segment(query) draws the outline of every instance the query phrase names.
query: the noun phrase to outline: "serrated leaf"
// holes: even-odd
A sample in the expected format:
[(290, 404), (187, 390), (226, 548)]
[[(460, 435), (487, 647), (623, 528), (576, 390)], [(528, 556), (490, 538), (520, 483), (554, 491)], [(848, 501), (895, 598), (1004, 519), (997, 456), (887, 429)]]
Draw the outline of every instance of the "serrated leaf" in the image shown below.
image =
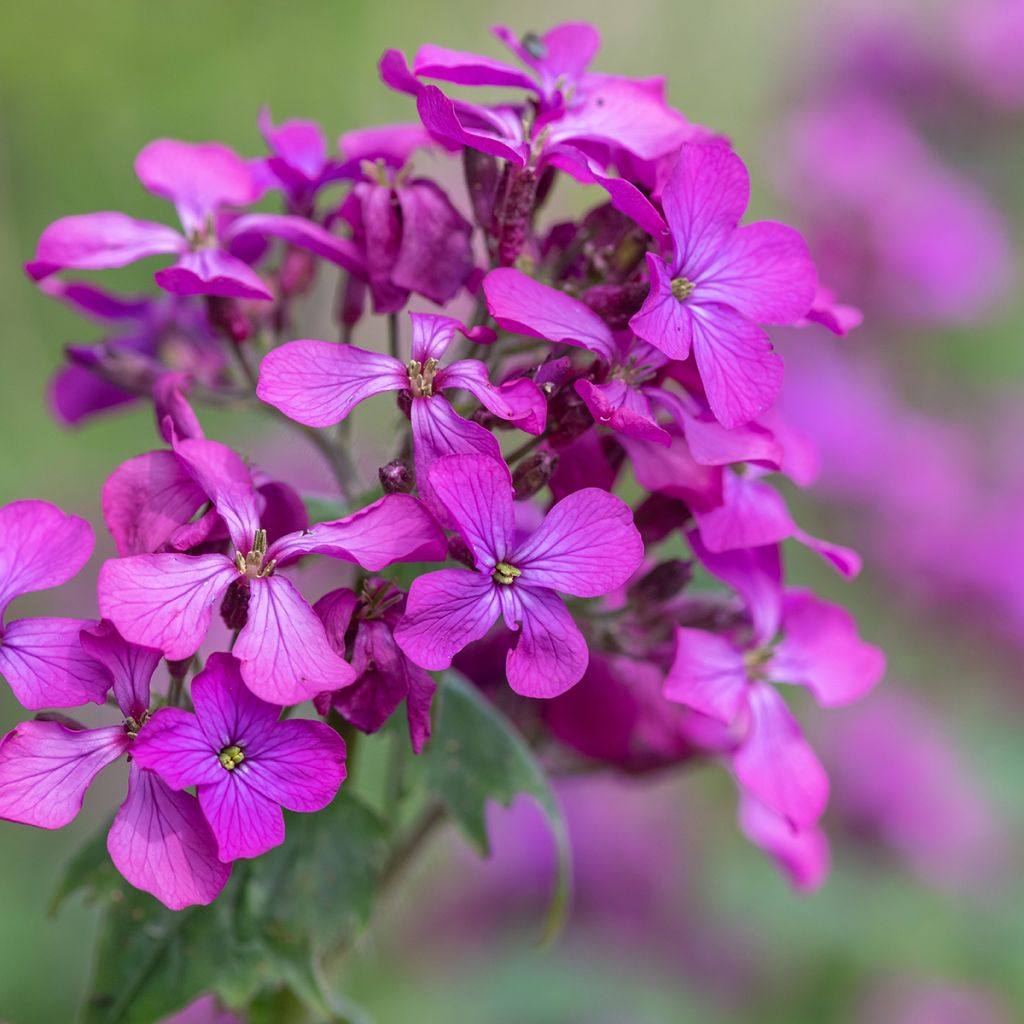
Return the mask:
[(556, 844), (558, 870), (545, 929), (545, 939), (553, 935), (563, 923), (571, 890), (571, 861), (568, 834), (562, 812), (547, 777), (532, 751), (511, 722), (469, 682), (451, 671), (442, 677), (435, 700), (436, 716), (432, 737), (421, 758), (427, 784), (483, 856), (490, 852), (486, 824), (486, 804), (492, 800), (507, 807), (519, 793), (534, 797), (545, 815)]

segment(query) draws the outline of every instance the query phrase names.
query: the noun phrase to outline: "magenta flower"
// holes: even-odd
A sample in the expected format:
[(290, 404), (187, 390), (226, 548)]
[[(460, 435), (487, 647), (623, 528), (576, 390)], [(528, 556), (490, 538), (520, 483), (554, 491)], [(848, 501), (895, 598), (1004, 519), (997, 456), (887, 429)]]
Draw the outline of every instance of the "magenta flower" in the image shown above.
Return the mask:
[[(70, 823), (80, 811), (86, 790), (104, 767), (126, 754), (133, 755), (138, 735), (149, 726), (150, 678), (160, 660), (160, 652), (127, 644), (107, 622), (81, 633), (82, 645), (104, 674), (124, 718), (122, 724), (90, 730), (62, 716), (21, 723), (0, 742), (0, 818), (48, 829), (58, 829)], [(230, 871), (217, 857), (215, 840), (193, 796), (174, 792), (130, 757), (128, 791), (108, 834), (107, 848), (116, 867), (131, 885), (148, 892), (172, 909), (212, 902), (226, 883)]]
[(771, 857), (797, 890), (807, 892), (817, 889), (825, 881), (830, 865), (830, 852), (828, 838), (822, 828), (816, 824), (801, 828), (795, 827), (783, 816), (778, 814), (746, 791), (740, 793), (738, 820), (739, 827), (747, 838)]
[(285, 535), (269, 545), (249, 471), (237, 454), (216, 442), (194, 439), (180, 442), (175, 447), (228, 529), (235, 554), (146, 554), (107, 561), (99, 574), (99, 601), (102, 611), (130, 641), (159, 649), (171, 660), (187, 659), (197, 651), (208, 630), (216, 603), (223, 599), (222, 613), (230, 626), (240, 630), (233, 650), (247, 684), (257, 695), (278, 704), (293, 704), (348, 684), (354, 678), (353, 669), (332, 650), (320, 620), (281, 570), (307, 554), (319, 554), (356, 563), (373, 572), (397, 561), (441, 560), (447, 552), (444, 537), (435, 520), (417, 500), (407, 495), (388, 495), (351, 516)]
[(359, 403), (373, 395), (388, 392), (403, 392), (410, 397), (415, 466), (421, 495), (434, 506), (429, 487), (429, 466), (442, 455), (475, 452), (497, 459), (501, 450), (493, 434), (478, 424), (459, 416), (442, 393), (448, 389), (467, 389), (487, 410), (533, 434), (542, 433), (546, 412), (545, 400), (534, 383), (522, 377), (499, 387), (490, 384), (486, 367), (478, 360), (464, 359), (443, 367), (439, 364), (458, 331), (475, 340), (488, 335), (479, 329), (468, 331), (459, 321), (443, 316), (412, 313), (412, 358), (407, 364), (389, 355), (317, 340), (295, 340), (271, 351), (262, 361), (257, 395), (295, 421), (312, 426), (327, 426), (345, 419)]
[(25, 500), (0, 506), (0, 672), (22, 705), (30, 709), (77, 706), (88, 702), (103, 703), (110, 683), (105, 673), (83, 652), (78, 634), (93, 623), (85, 620), (61, 618), (29, 618), (3, 623), (3, 614), (10, 602), (22, 595), (59, 586), (75, 576), (87, 562), (93, 550), (93, 534), (89, 523), (46, 502)]
[(832, 707), (856, 701), (876, 685), (885, 670), (883, 652), (859, 639), (852, 617), (840, 607), (823, 602), (807, 592), (795, 591), (785, 594), (781, 617), (782, 639), (773, 645), (756, 639), (745, 648), (724, 636), (696, 629), (676, 628), (676, 657), (664, 685), (665, 696), (722, 723), (742, 727), (742, 738), (729, 759), (740, 784), (756, 799), (799, 831), (813, 826), (822, 815), (828, 796), (828, 778), (793, 716), (770, 682), (789, 683), (807, 687), (821, 706)]
[(162, 224), (138, 220), (116, 211), (64, 217), (45, 229), (38, 242), (36, 257), (25, 268), (36, 281), (67, 268), (94, 270), (121, 267), (152, 255), (174, 255), (175, 264), (156, 273), (155, 282), (167, 291), (181, 295), (206, 295), (269, 300), (272, 296), (259, 276), (248, 264), (230, 253), (231, 243), (246, 234), (279, 237), (350, 269), (360, 268), (361, 261), (352, 244), (299, 217), (257, 214), (231, 220), (222, 216), (228, 209), (247, 206), (258, 198), (259, 188), (247, 163), (227, 147), (214, 143), (193, 144), (167, 139), (152, 142), (139, 153), (134, 168), (145, 189), (174, 203), (181, 222), (182, 232)]
[(404, 700), (411, 744), (415, 754), (421, 752), (431, 733), (431, 706), (436, 685), (431, 676), (408, 658), (395, 642), (393, 634), (405, 611), (406, 595), (387, 580), (372, 579), (365, 582), (360, 596), (347, 589), (332, 591), (318, 601), (314, 609), (323, 622), (330, 642), (339, 655), (346, 656), (347, 639), (351, 647), (350, 661), (356, 676), (354, 683), (343, 690), (323, 695), (315, 701), (318, 709), (325, 716), (331, 707), (363, 733), (374, 733), (380, 729)]
[(420, 576), (411, 585), (405, 616), (393, 634), (399, 646), (414, 662), (431, 671), (449, 668), (453, 657), (469, 643), (484, 636), (501, 614), (508, 629), (519, 631), (516, 644), (509, 652), (505, 664), (511, 689), (526, 696), (552, 697), (576, 684), (586, 670), (589, 654), (583, 635), (555, 591), (578, 597), (596, 597), (618, 588), (633, 574), (643, 558), (643, 546), (628, 507), (621, 499), (593, 487), (578, 491), (554, 505), (537, 530), (523, 541), (514, 536), (512, 480), (503, 462), (479, 455), (452, 455), (437, 460), (431, 471), (431, 486), (439, 502), (444, 505), (474, 557), (477, 572), (456, 567)]
[(221, 862), (258, 856), (285, 841), (285, 829), (282, 808), (302, 812), (320, 811), (332, 801), (345, 777), (345, 744), (341, 737), (325, 723), (298, 719), (279, 721), (280, 708), (256, 698), (243, 682), (239, 663), (228, 654), (214, 653), (191, 684), (195, 715), (175, 707), (158, 710), (132, 751), (139, 766), (156, 772), (173, 791), (196, 785), (199, 804), (215, 836)]
[(773, 222), (760, 222), (738, 227), (749, 198), (749, 178), (742, 160), (722, 142), (685, 143), (661, 196), (675, 252), (669, 263), (652, 253), (647, 258), (651, 284), (650, 294), (630, 324), (637, 335), (673, 359), (685, 360), (692, 352), (714, 416), (728, 429), (746, 424), (774, 403), (782, 383), (782, 365), (760, 323), (788, 324), (806, 317), (817, 289), (816, 273), (804, 240), (792, 228)]

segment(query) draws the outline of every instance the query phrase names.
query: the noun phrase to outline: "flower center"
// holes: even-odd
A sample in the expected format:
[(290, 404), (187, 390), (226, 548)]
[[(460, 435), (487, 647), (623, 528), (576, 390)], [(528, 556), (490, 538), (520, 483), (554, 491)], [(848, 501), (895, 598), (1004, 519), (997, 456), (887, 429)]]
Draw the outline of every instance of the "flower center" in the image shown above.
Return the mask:
[(761, 647), (744, 652), (744, 663), (749, 679), (761, 679), (766, 678), (765, 671), (773, 657), (773, 650), (769, 647)]
[(237, 745), (233, 744), (223, 748), (218, 755), (218, 761), (225, 770), (230, 771), (234, 770), (246, 759), (242, 748)]
[(139, 733), (150, 717), (150, 710), (146, 710), (137, 718), (130, 716), (126, 716), (124, 723), (124, 730), (129, 739), (133, 740), (136, 739)]
[(431, 397), (433, 393), (433, 385), (438, 366), (438, 359), (431, 358), (422, 364), (416, 360), (410, 360), (407, 366), (409, 378), (409, 386), (413, 397)]
[(523, 573), (519, 569), (506, 562), (500, 562), (495, 566), (492, 578), (496, 583), (507, 586), (512, 584), (516, 578), (520, 577)]
[(674, 298), (679, 302), (683, 302), (691, 295), (695, 287), (695, 283), (684, 277), (680, 277), (672, 280), (671, 285), (671, 290)]
[(253, 546), (248, 553), (244, 555), (240, 552), (236, 552), (235, 565), (240, 575), (249, 580), (266, 577), (272, 574), (276, 565), (276, 560), (272, 560), (264, 566), (264, 559), (267, 552), (268, 544), (266, 530), (258, 529), (254, 536)]

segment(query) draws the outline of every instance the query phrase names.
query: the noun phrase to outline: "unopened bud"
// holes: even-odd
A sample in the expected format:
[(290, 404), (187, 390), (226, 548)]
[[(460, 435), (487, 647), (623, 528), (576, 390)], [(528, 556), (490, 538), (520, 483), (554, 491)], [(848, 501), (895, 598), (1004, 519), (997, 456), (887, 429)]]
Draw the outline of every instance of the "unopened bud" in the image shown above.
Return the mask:
[(693, 572), (692, 562), (674, 559), (659, 563), (629, 587), (629, 597), (633, 602), (647, 604), (659, 604), (673, 597), (686, 587), (692, 578)]
[(252, 327), (239, 302), (235, 299), (219, 296), (207, 296), (207, 316), (211, 329), (216, 333), (237, 343), (247, 340), (252, 335)]
[(512, 479), (516, 501), (522, 501), (534, 496), (548, 484), (558, 464), (559, 456), (546, 450), (541, 450), (520, 461), (514, 470)]
[(463, 164), (465, 180), (475, 219), (482, 228), (486, 229), (491, 225), (494, 212), (495, 201), (502, 176), (502, 172), (495, 157), (467, 147), (463, 151)]
[(632, 282), (622, 285), (603, 284), (592, 287), (581, 293), (580, 299), (608, 324), (612, 330), (623, 330), (627, 328), (630, 320), (640, 309), (649, 292), (649, 284), (645, 282)]
[(232, 630), (239, 630), (247, 624), (250, 595), (249, 581), (242, 577), (233, 581), (226, 591), (220, 607), (220, 614), (226, 626)]
[(379, 468), (378, 473), (381, 485), (386, 494), (408, 494), (415, 488), (415, 476), (411, 467), (403, 459), (396, 459)]
[(316, 262), (314, 257), (309, 251), (290, 247), (284, 258), (279, 277), (280, 287), (282, 294), (291, 296), (305, 293), (312, 285), (316, 270)]
[(455, 534), (448, 538), (448, 553), (449, 557), (456, 561), (460, 562), (471, 568), (475, 568), (475, 559), (469, 547), (460, 535)]
[(194, 661), (194, 657), (190, 657), (186, 659), (176, 660), (167, 659), (166, 663), (169, 674), (173, 679), (184, 679), (188, 674)]
[(559, 394), (558, 403), (553, 402), (548, 411), (554, 419), (555, 425), (550, 431), (549, 439), (553, 447), (561, 447), (567, 445), (584, 433), (593, 425), (593, 417), (584, 402), (571, 390), (564, 388)]

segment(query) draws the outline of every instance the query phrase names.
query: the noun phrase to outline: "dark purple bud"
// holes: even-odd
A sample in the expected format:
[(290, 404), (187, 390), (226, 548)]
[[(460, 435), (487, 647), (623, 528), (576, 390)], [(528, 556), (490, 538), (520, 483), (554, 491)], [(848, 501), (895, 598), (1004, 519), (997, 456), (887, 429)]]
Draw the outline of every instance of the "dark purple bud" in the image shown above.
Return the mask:
[(458, 534), (454, 534), (448, 538), (448, 553), (449, 557), (471, 568), (475, 568), (475, 560), (471, 550), (462, 537)]
[(684, 502), (658, 493), (649, 496), (635, 511), (634, 521), (646, 546), (663, 540), (680, 527), (690, 518), (690, 510)]
[(302, 294), (309, 290), (313, 282), (316, 270), (316, 261), (314, 256), (306, 250), (291, 248), (286, 253), (280, 272), (279, 279), (281, 294), (290, 296)]
[(463, 151), (463, 165), (466, 184), (475, 220), (480, 227), (486, 230), (492, 224), (495, 202), (502, 176), (497, 159), (492, 156), (467, 147)]
[(186, 678), (193, 664), (194, 656), (186, 659), (176, 660), (167, 659), (166, 663), (170, 676), (174, 679), (182, 679)]
[(338, 322), (347, 327), (351, 327), (358, 323), (364, 313), (367, 288), (366, 283), (357, 277), (350, 275), (345, 283), (337, 312)]
[(225, 625), (232, 630), (238, 630), (244, 627), (248, 620), (248, 608), (250, 597), (250, 589), (248, 580), (244, 578), (236, 579), (228, 588), (221, 603), (220, 613)]
[(549, 406), (549, 418), (553, 420), (554, 424), (549, 433), (550, 444), (555, 448), (567, 445), (588, 430), (593, 424), (593, 417), (585, 404), (574, 391), (567, 387), (561, 390)]
[(507, 164), (508, 177), (503, 181), (504, 187), (496, 202), (491, 228), (497, 264), (501, 266), (514, 266), (525, 245), (533, 215), (537, 189), (537, 171), (531, 167), (517, 167)]
[(513, 485), (515, 493), (515, 500), (520, 501), (525, 500), (535, 495), (548, 484), (559, 462), (559, 455), (545, 450), (541, 450), (520, 461), (513, 473)]
[(671, 560), (659, 563), (629, 587), (628, 594), (630, 599), (637, 604), (659, 604), (672, 598), (687, 586), (692, 578), (693, 572), (692, 562), (681, 560)]
[(412, 396), (408, 390), (402, 390), (397, 393), (396, 398), (396, 404), (398, 408), (407, 419), (411, 419), (412, 401)]
[(207, 318), (213, 332), (237, 343), (247, 340), (252, 335), (252, 325), (243, 311), (240, 303), (236, 299), (219, 296), (207, 296)]
[(581, 293), (580, 299), (596, 313), (614, 330), (623, 330), (627, 328), (631, 317), (640, 309), (649, 291), (649, 283), (636, 281), (621, 285), (602, 284), (592, 287)]
[(415, 488), (415, 476), (411, 467), (403, 459), (396, 459), (379, 468), (378, 473), (381, 485), (386, 494), (394, 494), (398, 493), (407, 494)]
[(488, 430), (493, 430), (500, 425), (503, 421), (484, 407), (481, 407), (473, 411), (469, 418), (483, 427)]

